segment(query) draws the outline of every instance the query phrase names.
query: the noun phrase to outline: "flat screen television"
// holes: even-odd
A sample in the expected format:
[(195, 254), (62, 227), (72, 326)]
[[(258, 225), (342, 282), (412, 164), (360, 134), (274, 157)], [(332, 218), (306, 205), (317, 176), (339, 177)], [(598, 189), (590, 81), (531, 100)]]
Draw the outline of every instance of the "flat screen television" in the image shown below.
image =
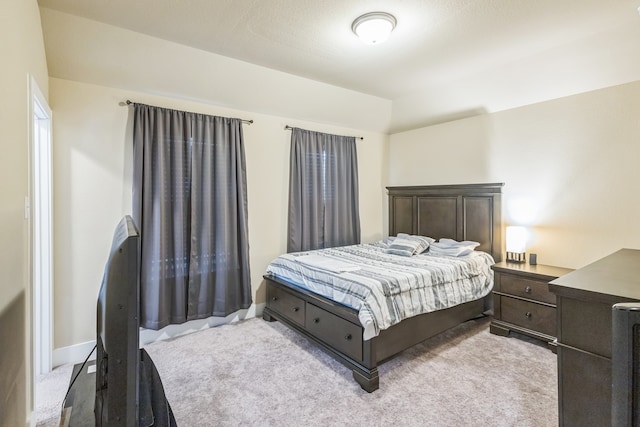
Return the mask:
[(97, 302), (97, 340), (95, 412), (96, 426), (138, 426), (138, 410), (140, 378), (139, 373), (139, 283), (140, 235), (131, 216), (125, 216), (116, 227)]

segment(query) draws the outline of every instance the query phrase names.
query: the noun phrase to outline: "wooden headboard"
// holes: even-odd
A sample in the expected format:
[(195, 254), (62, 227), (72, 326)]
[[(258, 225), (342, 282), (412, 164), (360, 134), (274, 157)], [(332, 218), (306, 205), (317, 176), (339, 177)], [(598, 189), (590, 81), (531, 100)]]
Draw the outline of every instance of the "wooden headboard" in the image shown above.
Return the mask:
[(476, 241), (481, 244), (477, 249), (490, 253), (497, 263), (502, 260), (502, 246), (501, 195), (503, 183), (484, 184), (387, 187), (389, 198), (389, 235), (394, 236), (400, 233), (404, 233), (428, 236), (436, 239), (445, 238)]

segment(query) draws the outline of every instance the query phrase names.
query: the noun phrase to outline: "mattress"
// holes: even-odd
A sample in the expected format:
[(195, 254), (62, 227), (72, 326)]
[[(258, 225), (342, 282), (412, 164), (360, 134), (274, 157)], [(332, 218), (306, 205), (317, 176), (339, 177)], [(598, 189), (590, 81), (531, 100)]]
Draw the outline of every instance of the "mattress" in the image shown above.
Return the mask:
[(364, 329), (363, 338), (367, 340), (378, 335), (380, 331), (410, 317), (454, 306), (482, 298), (493, 289), (493, 272), (490, 267), (495, 262), (489, 254), (479, 251), (460, 257), (433, 255), (428, 252), (408, 257), (387, 253), (389, 246), (384, 240), (378, 242), (280, 255), (268, 265), (267, 273), (356, 310), (360, 321)]

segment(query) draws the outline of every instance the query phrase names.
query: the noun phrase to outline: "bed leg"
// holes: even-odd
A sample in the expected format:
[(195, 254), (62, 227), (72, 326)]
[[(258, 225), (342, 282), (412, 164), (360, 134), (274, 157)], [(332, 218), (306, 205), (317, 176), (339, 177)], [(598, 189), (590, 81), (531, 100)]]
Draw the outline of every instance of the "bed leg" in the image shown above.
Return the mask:
[(353, 377), (356, 381), (363, 389), (369, 393), (373, 392), (379, 388), (379, 377), (377, 367), (374, 367), (367, 372), (360, 370), (352, 369)]
[(263, 320), (267, 321), (268, 322), (274, 322), (278, 319), (273, 318), (270, 314), (264, 311), (263, 310), (262, 316)]
[(490, 325), (490, 333), (501, 336), (506, 337), (510, 335), (510, 329), (497, 325), (496, 325), (492, 322)]

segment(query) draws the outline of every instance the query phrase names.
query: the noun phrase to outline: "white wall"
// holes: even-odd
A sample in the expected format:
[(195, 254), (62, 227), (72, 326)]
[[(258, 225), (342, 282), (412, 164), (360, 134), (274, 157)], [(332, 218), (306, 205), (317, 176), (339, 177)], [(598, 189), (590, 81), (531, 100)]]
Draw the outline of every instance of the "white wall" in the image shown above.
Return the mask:
[[(19, 294), (25, 293), (27, 303), (31, 296), (29, 272), (29, 225), (24, 216), (24, 199), (29, 193), (29, 134), (28, 113), (29, 109), (28, 80), (30, 74), (46, 96), (48, 90), (47, 69), (38, 7), (35, 0), (3, 0), (0, 16), (0, 57), (2, 61), (0, 68), (0, 127), (2, 131), (0, 163), (0, 193), (2, 200), (0, 204), (0, 316)], [(0, 425), (25, 425), (33, 406), (30, 384), (31, 378), (31, 366), (29, 358), (17, 366), (17, 371), (7, 373), (3, 368), (25, 354), (29, 355), (31, 351), (30, 340), (31, 327), (29, 306), (24, 324), (11, 326), (13, 335), (23, 331), (25, 335), (11, 336), (12, 343), (3, 342), (0, 351), (0, 372), (3, 376), (0, 392)], [(14, 384), (14, 389), (6, 389)]]
[(386, 166), (387, 135), (226, 108), (143, 93), (53, 78), (50, 82), (50, 104), (54, 113), (55, 275), (55, 348), (59, 349), (95, 339), (95, 303), (114, 228), (121, 216), (131, 212), (131, 138), (129, 114), (130, 108), (119, 104), (127, 99), (152, 105), (223, 116), (253, 119), (253, 124), (244, 126), (247, 169), (249, 235), (252, 288), (255, 303), (264, 303), (265, 297), (262, 277), (268, 263), (286, 250), (286, 233), (290, 132), (283, 129), (287, 125), (346, 135), (365, 136), (358, 144), (362, 241), (381, 239), (383, 233), (386, 207), (384, 188)]
[(529, 252), (538, 253), (538, 263), (578, 268), (623, 247), (640, 248), (640, 167), (640, 81), (492, 114), (487, 114), (392, 135), (390, 139), (389, 185), (441, 184), (493, 182), (504, 182), (503, 217), (505, 224), (524, 225), (530, 228)]

